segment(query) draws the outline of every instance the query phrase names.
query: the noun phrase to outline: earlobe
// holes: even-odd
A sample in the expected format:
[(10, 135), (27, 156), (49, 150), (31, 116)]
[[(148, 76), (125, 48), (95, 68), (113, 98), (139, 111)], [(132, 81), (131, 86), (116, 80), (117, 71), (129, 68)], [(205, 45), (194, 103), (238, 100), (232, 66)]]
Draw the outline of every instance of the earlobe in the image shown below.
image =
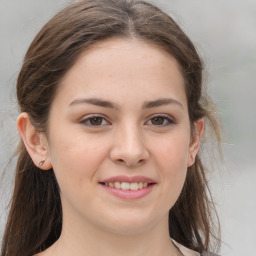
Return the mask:
[(48, 155), (47, 142), (47, 141), (44, 134), (39, 132), (38, 131), (32, 124), (28, 113), (22, 112), (17, 119), (17, 128), (19, 133), (28, 152), (32, 160), (36, 166), (42, 169), (47, 170), (52, 168), (51, 162)]
[(201, 118), (194, 123), (194, 129), (193, 133), (191, 137), (191, 140), (189, 148), (189, 153), (187, 166), (189, 167), (193, 165), (195, 161), (196, 156), (200, 148), (201, 139), (202, 139), (204, 131), (204, 118)]

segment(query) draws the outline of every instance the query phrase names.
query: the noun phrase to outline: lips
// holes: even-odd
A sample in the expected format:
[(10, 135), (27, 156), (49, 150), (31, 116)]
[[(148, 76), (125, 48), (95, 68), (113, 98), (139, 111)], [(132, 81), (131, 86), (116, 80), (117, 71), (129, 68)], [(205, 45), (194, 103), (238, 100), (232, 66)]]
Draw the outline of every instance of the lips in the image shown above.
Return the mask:
[(116, 176), (101, 181), (99, 182), (107, 191), (116, 196), (123, 199), (138, 199), (145, 196), (151, 192), (153, 188), (156, 183), (155, 181), (149, 178), (142, 176), (136, 176), (132, 177), (126, 176)]

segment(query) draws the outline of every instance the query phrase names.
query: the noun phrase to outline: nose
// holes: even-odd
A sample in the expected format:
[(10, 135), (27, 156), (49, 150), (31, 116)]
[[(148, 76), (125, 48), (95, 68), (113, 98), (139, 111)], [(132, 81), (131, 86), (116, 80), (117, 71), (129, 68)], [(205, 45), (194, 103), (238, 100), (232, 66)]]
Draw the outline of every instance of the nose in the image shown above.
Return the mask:
[(113, 141), (113, 145), (110, 152), (110, 157), (113, 162), (131, 167), (136, 167), (144, 164), (148, 161), (150, 156), (148, 151), (145, 145), (145, 142), (141, 133), (137, 127), (131, 126), (129, 127), (121, 128), (119, 132), (115, 133)]

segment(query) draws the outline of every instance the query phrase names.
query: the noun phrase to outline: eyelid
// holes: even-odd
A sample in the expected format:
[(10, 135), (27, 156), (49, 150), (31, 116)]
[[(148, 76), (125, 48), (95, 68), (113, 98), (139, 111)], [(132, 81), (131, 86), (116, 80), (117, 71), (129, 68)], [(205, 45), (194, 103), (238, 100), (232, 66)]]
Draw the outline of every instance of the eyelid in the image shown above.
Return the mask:
[[(104, 115), (100, 114), (91, 114), (84, 116), (80, 122), (80, 123), (89, 127), (98, 128), (100, 128), (104, 126), (111, 125), (111, 123)], [(94, 125), (90, 124), (86, 124), (86, 122), (93, 118), (96, 118), (94, 117), (101, 118), (108, 124)]]
[(164, 119), (168, 121), (168, 123), (166, 124), (159, 125), (149, 124), (155, 127), (160, 127), (158, 128), (165, 127), (171, 125), (176, 124), (176, 122), (174, 118), (169, 115), (165, 114), (155, 114), (151, 116), (150, 116), (145, 123), (147, 123), (152, 119), (156, 117), (164, 118)]
[[(101, 114), (89, 114), (85, 116), (84, 116), (80, 122), (82, 124), (89, 127), (98, 128), (102, 128), (100, 127), (111, 125), (111, 123), (108, 119), (108, 118)], [(174, 118), (169, 115), (165, 114), (155, 114), (153, 115), (148, 117), (146, 122), (145, 123), (146, 125), (150, 125), (156, 127), (160, 127), (158, 128), (169, 126), (175, 124), (176, 124), (176, 122)], [(157, 118), (155, 117), (162, 118), (168, 123), (162, 124), (158, 124), (160, 125), (154, 124), (148, 124), (153, 118)], [(85, 123), (89, 121), (93, 118), (102, 118), (104, 124), (96, 125), (90, 124)]]

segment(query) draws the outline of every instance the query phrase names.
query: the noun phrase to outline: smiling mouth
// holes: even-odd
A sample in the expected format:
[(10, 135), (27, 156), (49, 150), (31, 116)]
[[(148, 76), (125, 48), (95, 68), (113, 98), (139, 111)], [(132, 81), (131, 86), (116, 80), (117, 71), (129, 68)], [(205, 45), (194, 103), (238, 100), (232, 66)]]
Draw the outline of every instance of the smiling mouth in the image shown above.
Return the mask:
[(138, 182), (131, 182), (133, 183), (125, 182), (100, 182), (100, 184), (104, 185), (111, 188), (122, 190), (129, 190), (133, 191), (140, 190), (153, 185), (155, 183)]

